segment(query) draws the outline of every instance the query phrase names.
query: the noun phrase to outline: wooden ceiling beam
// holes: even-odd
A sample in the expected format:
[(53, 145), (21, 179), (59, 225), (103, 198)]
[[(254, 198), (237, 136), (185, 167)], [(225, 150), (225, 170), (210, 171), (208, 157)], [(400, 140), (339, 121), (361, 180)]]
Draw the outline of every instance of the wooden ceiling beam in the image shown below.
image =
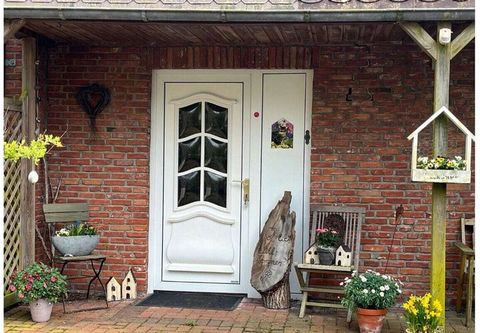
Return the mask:
[(467, 27), (451, 42), (450, 52), (450, 59), (453, 59), (475, 36), (475, 25), (476, 24), (472, 23)]

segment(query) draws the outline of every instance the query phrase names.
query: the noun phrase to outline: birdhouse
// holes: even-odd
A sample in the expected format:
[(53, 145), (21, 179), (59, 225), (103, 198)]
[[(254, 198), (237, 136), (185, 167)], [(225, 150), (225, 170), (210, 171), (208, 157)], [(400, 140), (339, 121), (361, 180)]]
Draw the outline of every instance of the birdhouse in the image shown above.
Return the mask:
[(335, 258), (335, 265), (340, 266), (351, 266), (352, 264), (352, 252), (350, 248), (346, 245), (341, 245), (337, 248)]
[[(443, 106), (414, 131), (408, 137), (409, 141), (413, 139), (412, 144), (411, 176), (413, 181), (421, 182), (442, 183), (470, 183), (471, 179), (471, 149), (472, 141), (475, 141), (475, 137), (448, 109)], [(450, 159), (446, 157), (440, 157), (438, 164), (435, 155), (431, 160), (427, 157), (418, 157), (418, 135), (423, 130), (443, 113), (465, 136), (465, 147), (464, 152), (465, 156), (464, 160), (460, 155)], [(437, 167), (443, 163), (449, 167)]]
[(131, 270), (130, 269), (125, 278), (122, 282), (122, 299), (135, 299), (137, 294), (136, 290), (137, 284), (135, 279)]
[(107, 283), (106, 287), (107, 293), (107, 301), (114, 301), (121, 300), (121, 286), (119, 282), (113, 277), (111, 277)]
[(316, 244), (312, 244), (307, 250), (304, 254), (304, 263), (309, 264), (319, 264), (319, 258), (317, 250), (317, 246)]

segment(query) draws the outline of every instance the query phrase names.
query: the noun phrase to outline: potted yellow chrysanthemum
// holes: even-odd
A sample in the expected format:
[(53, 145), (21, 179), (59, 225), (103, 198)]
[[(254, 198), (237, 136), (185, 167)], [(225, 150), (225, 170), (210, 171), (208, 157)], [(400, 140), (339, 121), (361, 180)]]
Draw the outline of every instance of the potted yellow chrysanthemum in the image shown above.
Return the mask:
[(427, 293), (423, 297), (411, 295), (407, 302), (402, 305), (405, 310), (405, 317), (407, 321), (407, 333), (437, 333), (442, 331), (442, 329), (439, 325), (442, 312), (442, 307), (439, 301), (435, 299), (433, 299), (431, 294)]

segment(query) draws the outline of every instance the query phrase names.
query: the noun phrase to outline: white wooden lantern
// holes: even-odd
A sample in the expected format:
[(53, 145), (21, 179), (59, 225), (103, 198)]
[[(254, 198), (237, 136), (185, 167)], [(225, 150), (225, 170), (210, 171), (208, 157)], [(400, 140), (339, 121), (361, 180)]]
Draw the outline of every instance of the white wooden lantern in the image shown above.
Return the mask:
[[(438, 183), (470, 183), (471, 179), (471, 149), (472, 141), (475, 141), (475, 137), (444, 105), (413, 132), (408, 137), (409, 141), (413, 139), (412, 144), (412, 150), (411, 171), (412, 181)], [(442, 114), (444, 114), (462, 131), (465, 136), (465, 152), (466, 170), (447, 170), (417, 169), (418, 141), (418, 134)]]
[(131, 270), (130, 269), (125, 278), (122, 282), (122, 299), (135, 299), (137, 295), (137, 291), (136, 290), (137, 284), (135, 279)]
[(304, 263), (309, 264), (319, 264), (319, 258), (317, 250), (317, 246), (316, 244), (312, 244), (307, 250), (304, 254)]
[(106, 287), (107, 293), (107, 301), (114, 301), (121, 300), (121, 286), (119, 282), (113, 277), (111, 277), (107, 283)]
[(340, 266), (351, 266), (352, 264), (352, 252), (350, 248), (346, 245), (341, 245), (337, 248), (336, 252), (335, 261), (335, 265)]

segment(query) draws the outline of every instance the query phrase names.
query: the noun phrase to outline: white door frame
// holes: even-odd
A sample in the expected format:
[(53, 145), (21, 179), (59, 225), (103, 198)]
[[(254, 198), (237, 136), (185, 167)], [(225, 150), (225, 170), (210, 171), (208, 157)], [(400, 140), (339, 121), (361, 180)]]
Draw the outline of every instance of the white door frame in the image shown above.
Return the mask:
[[(162, 290), (161, 278), (162, 264), (163, 200), (164, 152), (164, 136), (165, 82), (241, 82), (244, 86), (243, 135), (243, 145), (242, 178), (250, 178), (250, 201), (248, 206), (242, 210), (242, 228), (241, 241), (242, 253), (240, 279), (240, 289), (250, 297), (260, 297), (250, 284), (250, 276), (254, 250), (262, 227), (265, 221), (260, 221), (261, 150), (262, 130), (262, 74), (267, 73), (306, 73), (305, 116), (305, 129), (311, 130), (312, 91), (313, 77), (313, 70), (253, 70), (243, 69), (233, 70), (225, 69), (215, 70), (153, 70), (152, 80), (151, 125), (150, 160), (150, 192), (149, 215), (148, 256), (148, 281), (147, 292), (151, 293), (155, 290)], [(297, 211), (297, 223), (303, 223), (302, 234), (296, 236), (302, 238), (303, 249), (308, 245), (310, 191), (310, 145), (305, 145), (304, 188), (305, 196), (303, 218)], [(259, 117), (254, 116), (255, 111), (260, 113)]]

